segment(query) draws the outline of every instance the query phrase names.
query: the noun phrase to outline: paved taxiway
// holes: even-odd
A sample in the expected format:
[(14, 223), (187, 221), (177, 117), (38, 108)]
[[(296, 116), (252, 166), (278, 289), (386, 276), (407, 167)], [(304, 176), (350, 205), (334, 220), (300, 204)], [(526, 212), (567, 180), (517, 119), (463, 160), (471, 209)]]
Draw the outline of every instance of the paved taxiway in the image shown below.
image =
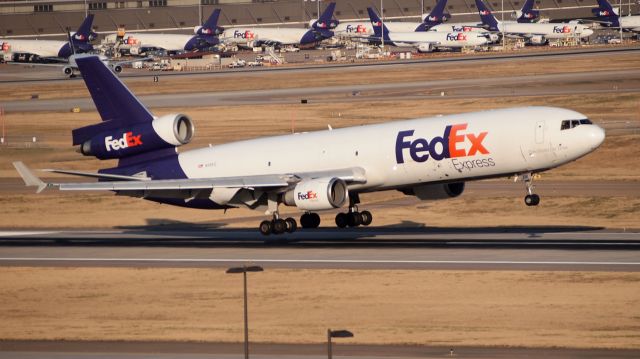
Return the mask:
[(155, 230), (146, 228), (114, 231), (52, 231), (30, 232), (10, 231), (0, 232), (0, 266), (99, 266), (144, 267), (223, 267), (246, 263), (255, 263), (275, 268), (431, 269), (555, 270), (632, 271), (640, 271), (640, 232), (614, 232), (581, 228), (505, 228), (501, 231), (494, 229), (425, 229), (361, 228), (348, 230), (326, 229), (299, 231), (293, 234), (268, 238), (280, 241), (264, 244), (265, 238), (255, 230)]
[[(242, 357), (242, 343), (212, 343), (120, 342), (85, 342), (9, 341), (0, 343), (0, 357), (7, 359), (76, 359), (84, 358), (99, 359), (115, 358), (120, 359), (171, 359), (175, 358), (194, 359), (208, 358), (221, 359), (237, 359)], [(639, 358), (640, 350), (610, 349), (570, 349), (548, 348), (512, 348), (448, 347), (352, 345), (338, 343), (334, 343), (333, 352), (335, 358), (365, 359), (382, 358), (386, 359), (403, 358), (440, 358), (449, 357), (453, 348), (453, 357), (468, 358), (543, 358), (547, 359), (566, 358)], [(251, 357), (260, 359), (297, 358), (316, 359), (327, 358), (326, 345), (318, 344), (262, 344), (252, 343), (250, 349)]]

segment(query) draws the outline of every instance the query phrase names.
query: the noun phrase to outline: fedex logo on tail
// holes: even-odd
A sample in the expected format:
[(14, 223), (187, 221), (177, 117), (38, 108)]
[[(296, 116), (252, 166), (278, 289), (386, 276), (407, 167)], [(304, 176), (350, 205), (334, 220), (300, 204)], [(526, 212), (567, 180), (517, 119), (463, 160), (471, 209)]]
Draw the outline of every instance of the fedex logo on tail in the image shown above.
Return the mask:
[(317, 200), (317, 193), (316, 193), (312, 191), (309, 191), (305, 192), (298, 192), (297, 195), (298, 200)]
[(119, 150), (131, 147), (135, 147), (143, 144), (141, 140), (141, 135), (134, 136), (132, 132), (128, 132), (123, 134), (122, 138), (113, 139), (113, 137), (109, 136), (105, 138), (105, 147), (108, 152), (112, 150)]
[(468, 36), (463, 33), (448, 33), (446, 38), (448, 42), (449, 41), (466, 41)]
[(553, 31), (555, 33), (571, 33), (571, 27), (569, 26), (561, 26), (563, 27), (558, 26), (554, 26)]
[(481, 10), (480, 13), (480, 15), (484, 15), (483, 16), (487, 15), (491, 15), (490, 11), (486, 10)]
[[(438, 136), (428, 140), (424, 138), (407, 139), (414, 135), (415, 130), (407, 130), (398, 132), (395, 147), (396, 161), (399, 165), (405, 162), (405, 150), (407, 150), (412, 160), (419, 163), (426, 162), (430, 157), (436, 161), (440, 161), (444, 159), (465, 157), (472, 156), (479, 154), (489, 154), (490, 152), (484, 147), (483, 142), (488, 133), (487, 131), (476, 134), (463, 132), (467, 129), (467, 123), (461, 124), (450, 125), (446, 127), (443, 136)], [(468, 150), (464, 148), (468, 146)]]

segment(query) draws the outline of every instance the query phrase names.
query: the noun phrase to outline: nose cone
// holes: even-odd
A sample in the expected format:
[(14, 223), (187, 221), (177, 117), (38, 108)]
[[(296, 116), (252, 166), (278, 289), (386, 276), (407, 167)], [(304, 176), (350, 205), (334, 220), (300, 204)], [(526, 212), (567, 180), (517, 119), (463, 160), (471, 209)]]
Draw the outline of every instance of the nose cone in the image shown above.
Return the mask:
[(605, 137), (605, 133), (604, 129), (596, 125), (591, 125), (593, 126), (589, 126), (590, 128), (588, 135), (589, 140), (592, 150), (594, 150), (601, 145), (604, 141)]

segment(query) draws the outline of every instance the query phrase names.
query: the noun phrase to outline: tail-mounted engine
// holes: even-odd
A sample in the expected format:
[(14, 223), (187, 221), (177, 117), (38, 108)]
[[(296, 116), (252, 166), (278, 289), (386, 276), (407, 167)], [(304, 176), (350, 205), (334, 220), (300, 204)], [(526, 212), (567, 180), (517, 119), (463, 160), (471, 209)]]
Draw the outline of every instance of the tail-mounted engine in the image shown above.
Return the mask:
[(190, 142), (194, 134), (194, 125), (190, 118), (182, 114), (169, 114), (155, 119), (150, 123), (137, 124), (127, 128), (121, 128), (103, 132), (82, 143), (80, 147), (81, 153), (86, 156), (93, 156), (100, 159), (106, 159), (123, 158), (143, 153), (161, 149), (181, 146)]
[(349, 197), (347, 185), (343, 180), (333, 177), (320, 178), (300, 181), (292, 190), (285, 193), (283, 203), (289, 206), (295, 206), (303, 210), (315, 211), (316, 210), (327, 210), (341, 207), (347, 202)]
[(451, 198), (460, 196), (463, 192), (465, 187), (465, 182), (455, 182), (457, 183), (437, 184), (427, 184), (413, 187), (403, 190), (402, 192), (407, 195), (413, 195), (422, 200), (437, 200)]

